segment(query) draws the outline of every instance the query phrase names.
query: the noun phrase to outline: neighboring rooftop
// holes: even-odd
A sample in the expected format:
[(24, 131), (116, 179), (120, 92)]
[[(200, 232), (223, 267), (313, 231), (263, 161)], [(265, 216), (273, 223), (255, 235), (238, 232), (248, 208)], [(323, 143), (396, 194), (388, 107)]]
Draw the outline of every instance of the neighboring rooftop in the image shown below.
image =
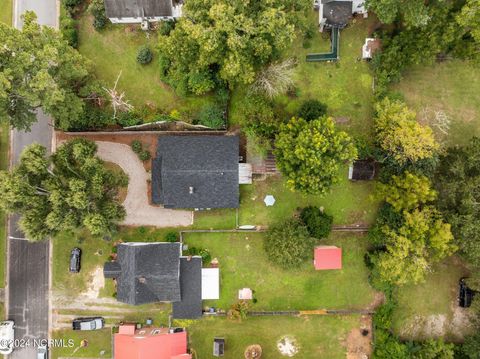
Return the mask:
[(144, 328), (136, 330), (130, 325), (121, 325), (118, 333), (114, 335), (114, 359), (191, 359), (191, 354), (187, 354), (187, 334), (185, 331), (175, 332), (171, 329), (167, 328)]
[(152, 202), (156, 204), (163, 204), (165, 208), (196, 208), (200, 209), (217, 208), (237, 208), (239, 204), (239, 136), (218, 136), (205, 135), (201, 136), (159, 136), (157, 150), (157, 156), (152, 162)]
[(331, 26), (339, 27), (343, 27), (347, 25), (349, 20), (352, 15), (352, 1), (336, 1), (322, 0), (323, 6), (323, 16), (326, 20), (326, 23)]
[(202, 315), (202, 257), (180, 257), (180, 270), (181, 274), (180, 279), (180, 284), (182, 297), (182, 301), (173, 303), (173, 317), (176, 319), (191, 319), (200, 318)]
[(134, 18), (142, 19), (159, 18), (165, 17), (168, 18), (174, 16), (174, 7), (181, 5), (181, 2), (176, 0), (104, 0), (105, 6), (106, 16), (111, 19)]
[(353, 181), (360, 180), (373, 180), (375, 176), (375, 161), (371, 160), (356, 160), (349, 168), (349, 173), (348, 178)]
[(117, 286), (117, 299), (122, 302), (135, 305), (154, 302), (172, 302), (181, 300), (180, 281), (180, 265), (181, 243), (135, 243), (122, 243), (117, 246), (117, 259), (115, 264), (110, 263), (106, 263), (104, 269), (104, 275), (108, 278), (116, 278)]

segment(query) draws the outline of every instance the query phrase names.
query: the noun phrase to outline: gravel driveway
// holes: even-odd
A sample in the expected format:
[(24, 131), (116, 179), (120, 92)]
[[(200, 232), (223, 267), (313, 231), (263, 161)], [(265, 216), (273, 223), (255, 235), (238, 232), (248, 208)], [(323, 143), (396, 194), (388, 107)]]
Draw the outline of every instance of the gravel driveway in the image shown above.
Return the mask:
[(189, 211), (168, 209), (150, 205), (147, 197), (148, 189), (147, 182), (150, 178), (150, 174), (147, 173), (142, 163), (128, 145), (118, 143), (97, 141), (98, 151), (98, 156), (105, 161), (114, 163), (120, 166), (125, 173), (129, 176), (128, 190), (126, 198), (123, 204), (126, 210), (126, 217), (122, 224), (126, 225), (166, 227), (189, 226), (193, 223), (193, 212)]

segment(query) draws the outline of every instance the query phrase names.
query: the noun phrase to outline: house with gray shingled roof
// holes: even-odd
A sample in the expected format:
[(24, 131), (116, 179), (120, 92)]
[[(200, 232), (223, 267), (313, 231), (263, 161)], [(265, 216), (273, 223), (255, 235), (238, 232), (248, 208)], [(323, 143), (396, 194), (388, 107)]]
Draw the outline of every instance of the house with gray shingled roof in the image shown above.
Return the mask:
[(115, 261), (104, 263), (104, 278), (115, 278), (117, 289), (117, 300), (124, 303), (135, 305), (158, 302), (173, 302), (173, 318), (184, 319), (199, 318), (202, 314), (202, 260), (200, 256), (186, 257), (181, 254), (181, 243), (157, 242), (153, 243), (135, 242), (128, 243), (122, 243), (117, 246), (117, 257)]
[(202, 209), (225, 208), (239, 208), (239, 136), (191, 135), (184, 136), (159, 136), (156, 157), (152, 161), (152, 203), (162, 205), (166, 208), (183, 208)]
[(165, 20), (172, 20), (181, 17), (182, 13), (183, 0), (104, 0), (106, 15), (112, 23), (124, 23), (126, 24), (148, 22), (155, 22)]

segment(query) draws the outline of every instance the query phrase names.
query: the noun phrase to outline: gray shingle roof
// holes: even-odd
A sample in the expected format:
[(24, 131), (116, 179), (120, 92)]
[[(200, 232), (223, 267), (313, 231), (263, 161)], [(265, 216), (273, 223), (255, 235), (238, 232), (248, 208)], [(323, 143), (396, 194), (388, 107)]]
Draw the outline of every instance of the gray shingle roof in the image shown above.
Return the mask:
[(109, 18), (119, 18), (136, 17), (138, 18), (172, 16), (172, 0), (104, 0), (105, 4), (106, 16)]
[(157, 157), (152, 164), (152, 201), (157, 204), (162, 204), (168, 208), (237, 208), (239, 204), (239, 136), (206, 136), (159, 136), (157, 150)]
[[(117, 260), (121, 274), (116, 277), (117, 283), (117, 299), (122, 302), (135, 305), (154, 302), (165, 301), (171, 302), (181, 300), (180, 284), (180, 259), (181, 243), (124, 243), (117, 246)], [(112, 268), (107, 262), (103, 273), (107, 276)]]
[(182, 296), (182, 300), (179, 302), (175, 302), (172, 304), (173, 310), (173, 317), (176, 319), (195, 319), (202, 316), (202, 300), (201, 296), (202, 280), (202, 261), (201, 257), (192, 257), (189, 261), (187, 257), (180, 257), (180, 283)]
[(333, 1), (325, 3), (324, 2), (323, 15), (326, 19), (328, 24), (332, 26), (343, 27), (347, 25), (352, 15), (353, 4), (352, 1)]

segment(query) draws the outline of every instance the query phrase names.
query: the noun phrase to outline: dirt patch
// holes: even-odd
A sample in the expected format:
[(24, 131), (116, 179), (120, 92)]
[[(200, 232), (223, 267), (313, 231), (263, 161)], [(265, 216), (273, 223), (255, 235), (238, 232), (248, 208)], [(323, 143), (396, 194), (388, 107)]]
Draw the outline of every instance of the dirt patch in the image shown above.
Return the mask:
[(385, 294), (382, 292), (376, 292), (373, 300), (366, 308), (366, 310), (370, 310), (372, 311), (379, 307), (380, 306), (385, 303)]
[(367, 315), (363, 315), (360, 319), (360, 324), (359, 328), (355, 328), (351, 330), (347, 337), (346, 341), (347, 355), (347, 359), (365, 359), (369, 358), (372, 353), (372, 320), (371, 316)]
[(99, 296), (100, 291), (105, 285), (105, 279), (103, 273), (103, 268), (99, 266), (93, 271), (90, 283), (89, 284), (87, 291), (81, 294), (89, 299), (97, 299)]
[(474, 330), (473, 315), (472, 311), (466, 308), (462, 308), (458, 306), (456, 301), (453, 301), (451, 307), (451, 313), (447, 314), (437, 314), (426, 316), (415, 315), (402, 330), (400, 336), (406, 338), (434, 338), (445, 337), (453, 341), (460, 341)]

